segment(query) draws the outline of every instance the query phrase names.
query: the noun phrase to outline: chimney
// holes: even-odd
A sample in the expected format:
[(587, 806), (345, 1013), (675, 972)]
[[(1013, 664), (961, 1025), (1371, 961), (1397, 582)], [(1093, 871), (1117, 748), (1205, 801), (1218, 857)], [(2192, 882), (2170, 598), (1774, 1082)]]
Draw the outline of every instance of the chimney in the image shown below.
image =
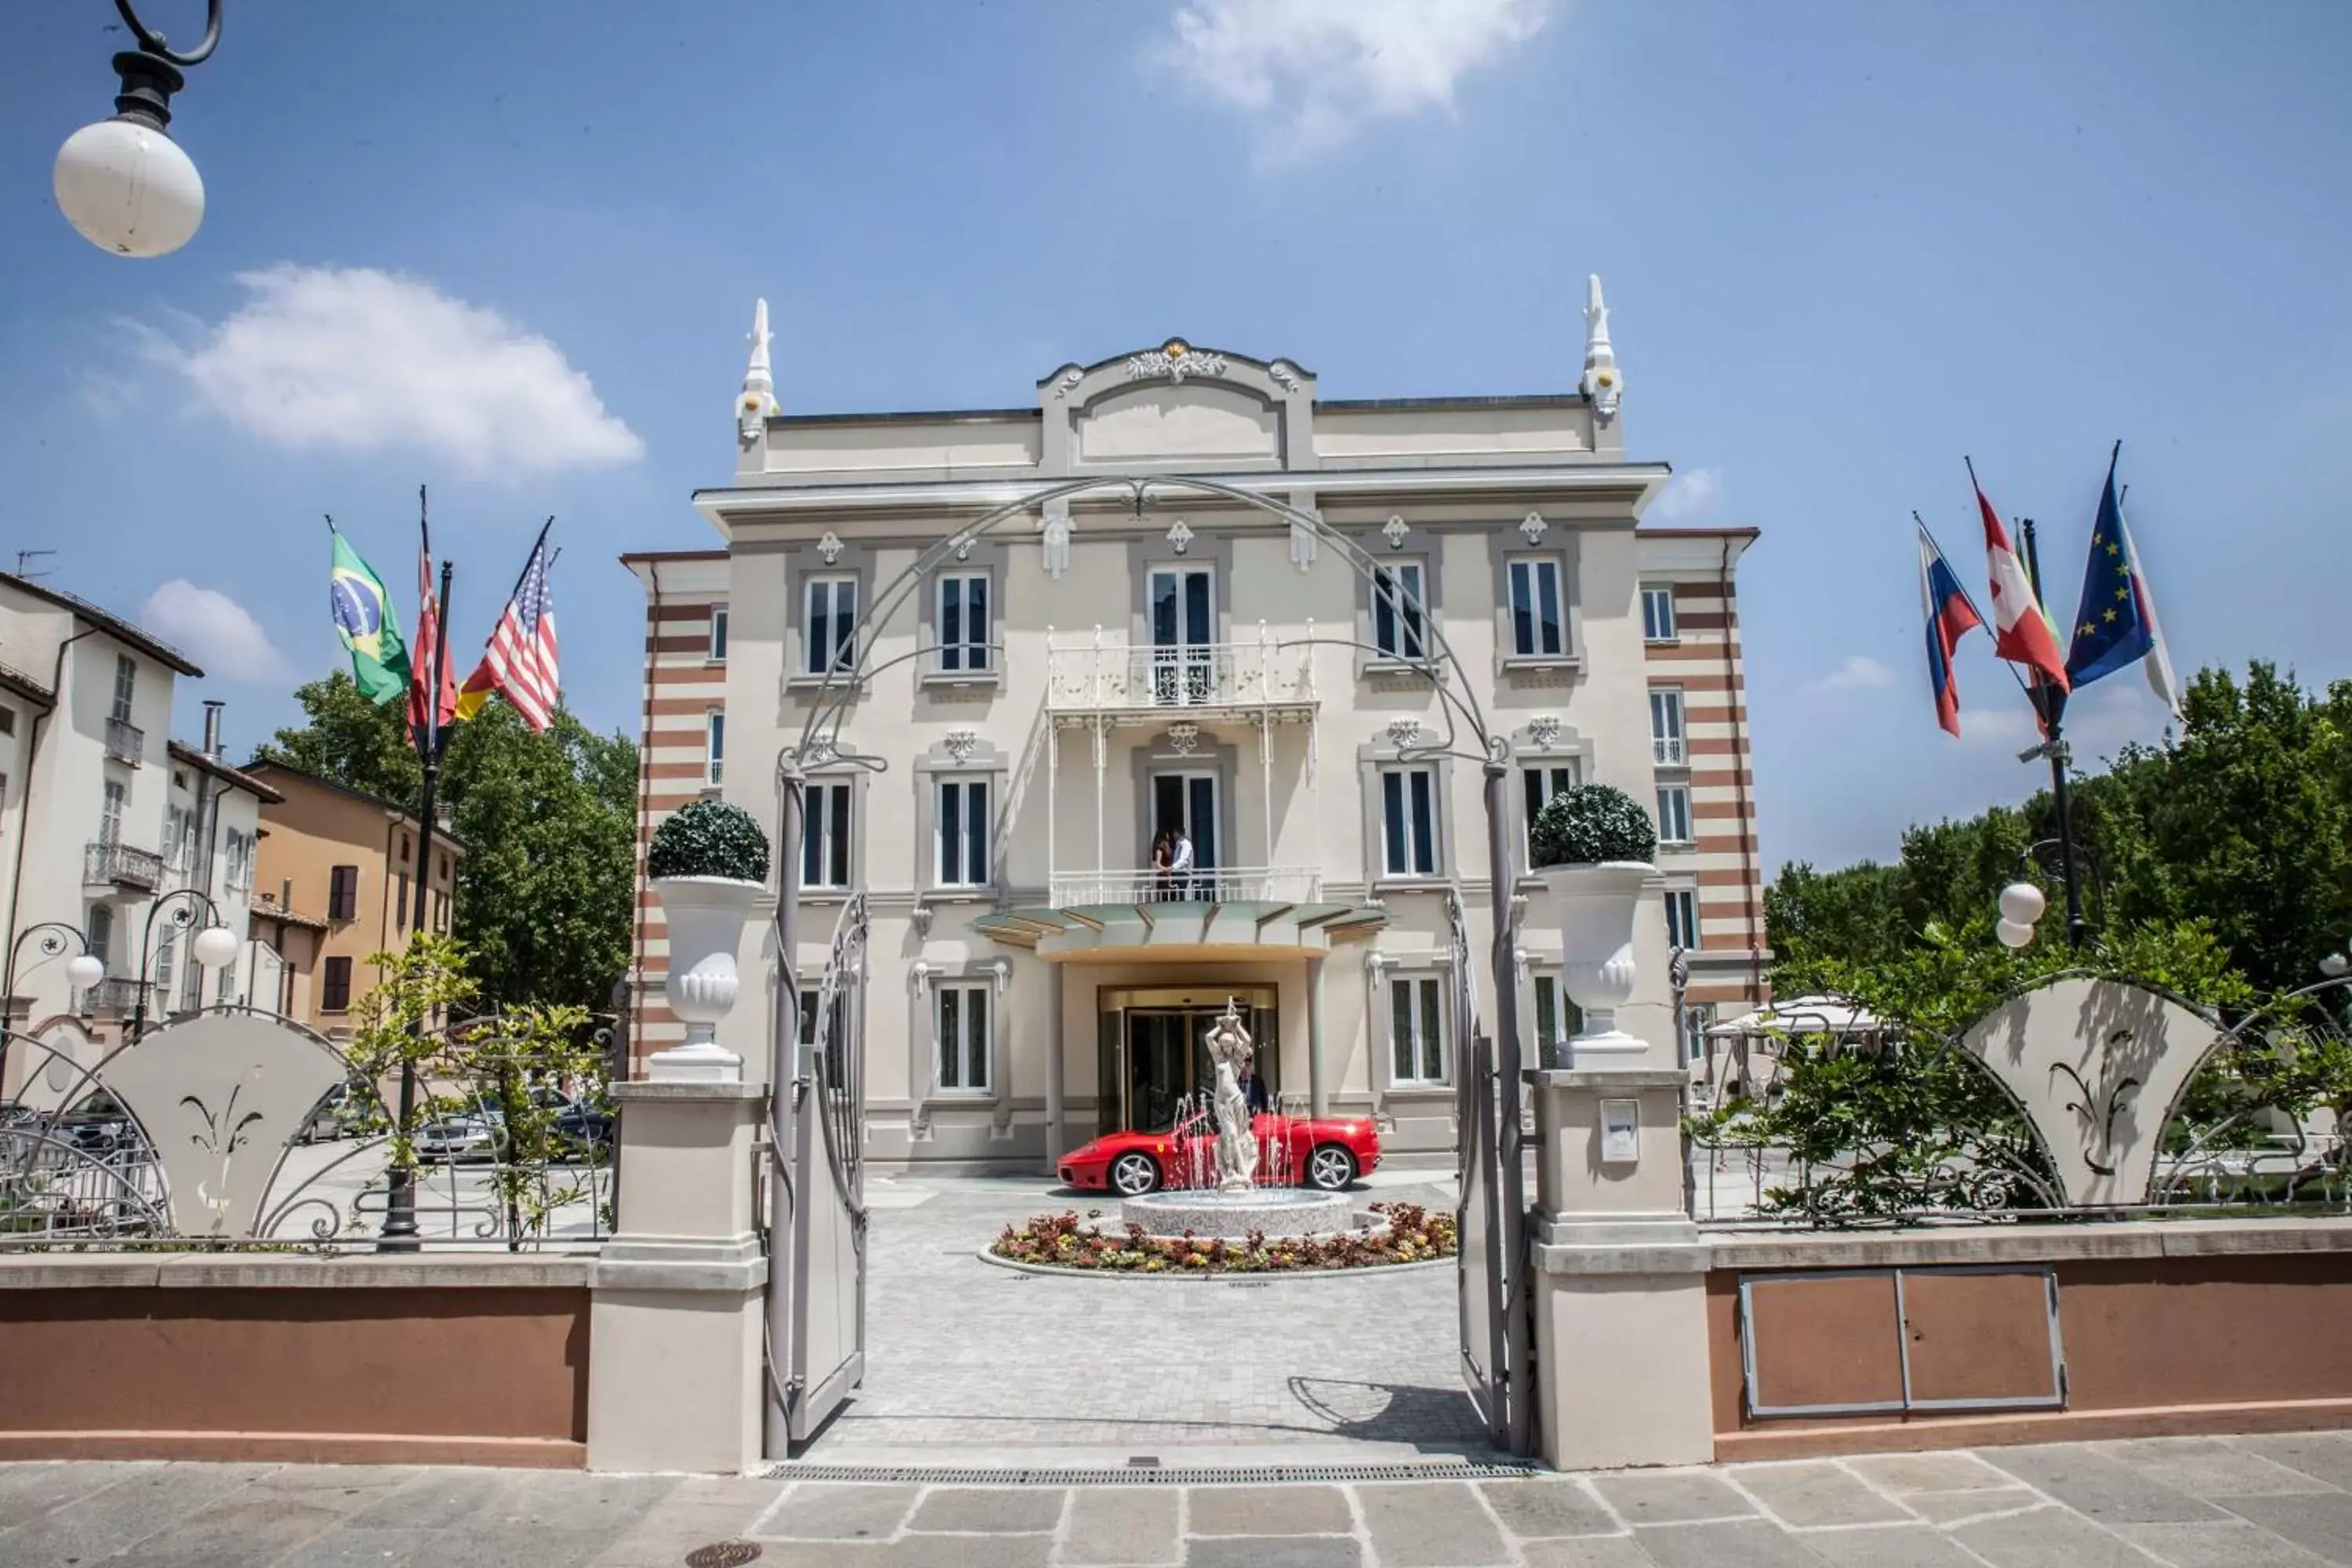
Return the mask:
[(202, 750), (207, 758), (217, 761), (220, 753), (221, 723), (222, 712), (225, 705), (223, 700), (205, 700), (203, 705), (205, 710)]
[(281, 880), (281, 888), (279, 897), (279, 909), (291, 911), (291, 879), (288, 878)]

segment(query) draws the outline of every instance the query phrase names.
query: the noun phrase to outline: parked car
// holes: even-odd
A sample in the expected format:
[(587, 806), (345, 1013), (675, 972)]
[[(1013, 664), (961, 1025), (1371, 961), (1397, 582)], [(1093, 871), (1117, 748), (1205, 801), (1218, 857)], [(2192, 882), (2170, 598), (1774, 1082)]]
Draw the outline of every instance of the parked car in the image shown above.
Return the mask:
[(306, 1144), (322, 1141), (333, 1141), (357, 1135), (366, 1129), (374, 1108), (371, 1104), (371, 1092), (363, 1086), (342, 1084), (330, 1090), (298, 1131), (297, 1141)]
[[(1214, 1128), (1206, 1119), (1196, 1118), (1176, 1129), (1158, 1133), (1122, 1131), (1100, 1136), (1061, 1158), (1058, 1172), (1065, 1186), (1084, 1190), (1107, 1190), (1132, 1197), (1184, 1182), (1193, 1171), (1214, 1172)], [(1262, 1112), (1252, 1122), (1259, 1144), (1261, 1174), (1279, 1168), (1292, 1181), (1328, 1192), (1340, 1191), (1376, 1168), (1381, 1155), (1377, 1131), (1370, 1120), (1360, 1118), (1306, 1118)]]
[(486, 1110), (433, 1119), (419, 1128), (414, 1142), (418, 1159), (451, 1162), (497, 1160), (506, 1142), (504, 1118), (495, 1110)]
[(587, 1100), (570, 1101), (555, 1117), (550, 1127), (551, 1141), (557, 1149), (584, 1154), (610, 1149), (614, 1136), (614, 1118), (611, 1107)]
[(128, 1110), (110, 1093), (101, 1089), (88, 1095), (66, 1112), (56, 1123), (56, 1132), (84, 1152), (95, 1155), (110, 1155), (140, 1142), (140, 1133)]

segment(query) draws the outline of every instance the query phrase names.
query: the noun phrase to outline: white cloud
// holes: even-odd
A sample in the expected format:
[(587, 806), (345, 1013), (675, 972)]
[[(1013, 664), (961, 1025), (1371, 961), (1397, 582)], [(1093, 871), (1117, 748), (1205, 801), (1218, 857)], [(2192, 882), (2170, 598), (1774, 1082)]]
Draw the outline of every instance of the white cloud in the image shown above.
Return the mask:
[(1161, 56), (1206, 91), (1265, 122), (1267, 153), (1277, 158), (1307, 156), (1336, 147), (1369, 121), (1451, 109), (1458, 79), (1471, 70), (1496, 60), (1542, 29), (1554, 0), (1190, 0), (1172, 17), (1173, 37), (1160, 45)]
[(1721, 468), (1697, 468), (1673, 477), (1659, 493), (1649, 510), (1654, 518), (1667, 521), (1701, 518), (1716, 510), (1722, 501), (1725, 486)]
[(1885, 689), (1893, 684), (1894, 673), (1885, 664), (1866, 656), (1855, 654), (1847, 656), (1835, 669), (1813, 682), (1817, 690), (1859, 690)]
[(469, 475), (528, 474), (562, 468), (629, 462), (643, 455), (643, 441), (602, 405), (586, 375), (572, 368), (558, 347), (490, 310), (446, 296), (426, 282), (371, 269), (280, 266), (236, 278), (250, 298), (216, 326), (203, 327), (193, 347), (152, 329), (142, 330), (150, 358), (182, 374), (201, 405), (268, 443), (293, 449), (353, 452), (413, 449), (449, 461)]
[(260, 625), (236, 602), (225, 594), (179, 578), (162, 584), (143, 603), (139, 623), (161, 637), (184, 648), (207, 672), (242, 682), (265, 683), (281, 679), (289, 667)]

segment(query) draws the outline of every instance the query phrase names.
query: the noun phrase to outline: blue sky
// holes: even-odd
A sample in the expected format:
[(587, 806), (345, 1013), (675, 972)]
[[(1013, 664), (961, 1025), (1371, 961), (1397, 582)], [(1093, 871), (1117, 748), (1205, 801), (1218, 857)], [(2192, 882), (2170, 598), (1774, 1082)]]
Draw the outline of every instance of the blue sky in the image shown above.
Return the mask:
[[(567, 694), (593, 724), (634, 730), (639, 601), (618, 552), (711, 542), (687, 496), (726, 479), (751, 300), (771, 300), (781, 402), (790, 411), (1018, 405), (1049, 369), (1181, 335), (1314, 368), (1330, 397), (1565, 391), (1579, 374), (1582, 277), (1606, 279), (1633, 455), (1673, 462), (1672, 521), (1761, 526), (1742, 579), (1766, 859), (1888, 855), (1903, 825), (2022, 796), (2042, 775), (2013, 761), (2030, 724), (1980, 637), (1961, 656), (1965, 740), (1938, 732), (1925, 686), (1909, 512), (1918, 507), (1977, 584), (1964, 451), (2005, 513), (2041, 518), (2054, 601), (2070, 610), (2108, 443), (2123, 437), (2132, 518), (2181, 668), (2270, 657), (2315, 680), (2347, 675), (2346, 498), (2352, 490), (2352, 222), (2340, 186), (2352, 160), (2352, 8), (2332, 4), (1643, 5), (1582, 0), (1005, 0), (861, 5), (230, 3), (224, 43), (177, 100), (174, 130), (207, 182), (208, 216), (186, 249), (153, 262), (110, 258), (69, 231), (49, 194), (56, 146), (110, 101), (109, 5), (11, 6), (0, 79), (0, 549), (51, 548), (50, 580), (176, 634), (213, 669), (239, 749), (291, 716), (290, 684), (334, 666), (321, 512), (331, 512), (410, 603), (415, 487), (432, 484), (437, 539), (459, 562), (455, 643), (477, 647), (541, 517), (557, 515)], [(2131, 672), (2086, 691), (2075, 727), (2086, 754), (2158, 732), (2157, 704)], [(193, 37), (198, 0), (143, 0), (151, 23)]]

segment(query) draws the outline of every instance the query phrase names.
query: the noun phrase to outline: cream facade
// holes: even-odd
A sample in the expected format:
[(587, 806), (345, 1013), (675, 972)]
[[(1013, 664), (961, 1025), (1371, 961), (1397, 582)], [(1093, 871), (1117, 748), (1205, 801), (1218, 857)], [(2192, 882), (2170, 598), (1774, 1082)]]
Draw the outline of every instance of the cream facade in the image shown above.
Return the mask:
[[(761, 332), (740, 402), (734, 480), (695, 497), (724, 548), (624, 558), (646, 591), (641, 836), (686, 801), (715, 794), (774, 824), (778, 753), (798, 748), (855, 626), (865, 673), (811, 755), (796, 961), (812, 990), (847, 898), (864, 892), (871, 922), (868, 972), (850, 996), (864, 1045), (869, 1158), (947, 1168), (1034, 1167), (1111, 1126), (1161, 1124), (1200, 1079), (1202, 1017), (1234, 997), (1251, 1009), (1271, 1088), (1289, 1107), (1378, 1117), (1390, 1152), (1451, 1150), (1465, 1042), (1450, 1024), (1457, 919), (1488, 1029), (1492, 908), (1481, 745), (1428, 674), (1482, 715), (1499, 757), (1527, 1060), (1561, 1065), (1573, 1021), (1559, 985), (1559, 942), (1526, 869), (1526, 821), (1550, 792), (1573, 780), (1610, 782), (1657, 808), (1664, 830), (1643, 921), (1641, 991), (1619, 1021), (1672, 1063), (1715, 1009), (1762, 997), (1761, 906), (1734, 577), (1754, 530), (1644, 530), (1639, 520), (1670, 469), (1625, 454), (1618, 375), (1595, 286), (1583, 381), (1560, 395), (1335, 401), (1296, 363), (1170, 342), (1047, 374), (1023, 408), (914, 416), (784, 416), (774, 407)], [(658, 902), (640, 889), (633, 1047), (639, 1059), (683, 1037), (658, 998), (667, 960)], [(769, 925), (761, 919), (740, 955), (747, 984), (719, 1040), (764, 1075)], [(1173, 879), (1152, 874), (1150, 845), (1168, 826), (1187, 832), (1194, 863)], [(1002, 507), (1006, 520), (901, 580), (926, 551)], [(1690, 960), (1680, 1017), (1668, 958), (1679, 944)]]
[[(262, 804), (277, 798), (268, 785), (225, 763), (218, 755), (219, 705), (207, 703), (206, 742), (199, 747), (168, 739), (177, 681), (204, 674), (181, 653), (125, 619), (45, 584), (0, 573), (0, 863), (12, 964), (8, 1022), (84, 1060), (121, 1035), (144, 995), (151, 1023), (206, 1005), (247, 1000), (242, 963), (205, 976), (188, 952), (189, 939), (213, 917), (187, 893), (208, 896), (221, 922), (244, 940)], [(83, 942), (105, 963), (106, 976), (86, 992), (70, 985), (66, 966)], [(10, 1081), (0, 1085), (0, 1100), (36, 1091), (24, 1079), (35, 1067), (30, 1050), (10, 1053)]]

